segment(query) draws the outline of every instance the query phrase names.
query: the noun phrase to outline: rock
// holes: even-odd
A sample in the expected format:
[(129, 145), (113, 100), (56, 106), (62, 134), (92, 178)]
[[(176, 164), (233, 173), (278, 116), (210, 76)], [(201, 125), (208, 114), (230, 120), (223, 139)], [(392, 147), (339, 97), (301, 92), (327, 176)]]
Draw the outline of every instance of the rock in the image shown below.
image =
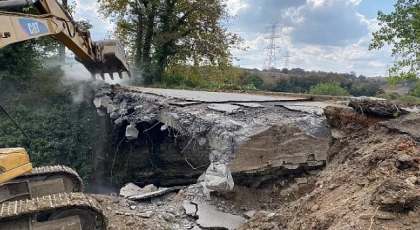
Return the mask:
[(295, 178), (296, 183), (299, 184), (307, 184), (308, 182), (308, 181), (307, 177), (302, 177), (304, 178)]
[(199, 146), (203, 146), (207, 143), (207, 139), (205, 138), (200, 138), (198, 142), (199, 144)]
[(197, 226), (195, 226), (191, 229), (194, 230), (203, 230), (199, 227)]
[(136, 208), (137, 207), (133, 205), (131, 206), (130, 207), (131, 210), (135, 210)]
[(184, 208), (187, 215), (195, 217), (196, 216), (197, 208), (195, 204), (194, 204), (189, 201), (184, 201), (183, 205), (183, 209)]
[(127, 197), (138, 194), (140, 194), (142, 193), (142, 189), (138, 186), (132, 183), (129, 183), (120, 189), (120, 195), (126, 198)]
[(205, 175), (205, 184), (206, 188), (213, 190), (220, 191), (228, 190), (232, 190), (234, 185), (233, 179), (231, 173), (229, 169), (226, 165), (222, 164), (218, 164), (212, 163), (208, 168)]
[(227, 213), (219, 212), (212, 206), (202, 203), (196, 203), (198, 209), (197, 213), (198, 217), (197, 223), (200, 227), (204, 228), (215, 229), (226, 229), (233, 230), (239, 228), (246, 220), (245, 218)]
[(380, 184), (372, 195), (370, 200), (371, 204), (375, 206), (379, 206), (382, 210), (386, 211), (395, 212), (403, 212), (412, 210), (417, 207), (420, 203), (420, 190), (416, 188), (409, 185), (404, 181), (393, 179), (387, 179)]
[(410, 168), (418, 166), (417, 165), (415, 161), (414, 163), (414, 158), (412, 156), (405, 154), (401, 154), (403, 155), (398, 155), (397, 159), (399, 164), (396, 166), (401, 170), (402, 170)]
[(269, 218), (271, 218), (275, 216), (275, 213), (270, 213), (266, 216)]
[(155, 185), (151, 184), (150, 184), (146, 186), (142, 189), (143, 193), (148, 193), (157, 191), (158, 189)]
[(139, 133), (140, 132), (136, 129), (135, 124), (131, 124), (126, 127), (126, 131), (125, 136), (126, 136), (128, 140), (132, 140), (137, 138)]
[(94, 100), (94, 104), (96, 108), (107, 108), (108, 104), (112, 103), (111, 102), (110, 98), (108, 96), (104, 95), (100, 97), (96, 97)]
[(329, 191), (330, 190), (334, 190), (340, 186), (337, 184), (330, 184), (332, 185), (328, 186)]
[(311, 207), (311, 212), (315, 212), (318, 211), (320, 207), (318, 207), (320, 206), (316, 204)]
[(135, 222), (131, 219), (130, 219), (126, 221), (126, 224), (127, 226), (131, 226), (135, 224)]
[(250, 210), (252, 211), (249, 211), (243, 214), (247, 217), (250, 218), (251, 218), (255, 215), (256, 211), (254, 210)]
[(416, 182), (417, 184), (418, 178), (415, 176), (411, 177), (410, 177), (405, 180), (410, 186), (415, 187)]
[(175, 216), (173, 214), (169, 213), (162, 213), (162, 216), (164, 220), (170, 223), (173, 223), (175, 220)]
[(139, 216), (143, 218), (149, 218), (153, 216), (154, 214), (154, 212), (152, 211), (148, 211), (144, 213), (138, 213), (137, 216)]
[(108, 209), (109, 211), (113, 209), (111, 207), (107, 207), (107, 211)]

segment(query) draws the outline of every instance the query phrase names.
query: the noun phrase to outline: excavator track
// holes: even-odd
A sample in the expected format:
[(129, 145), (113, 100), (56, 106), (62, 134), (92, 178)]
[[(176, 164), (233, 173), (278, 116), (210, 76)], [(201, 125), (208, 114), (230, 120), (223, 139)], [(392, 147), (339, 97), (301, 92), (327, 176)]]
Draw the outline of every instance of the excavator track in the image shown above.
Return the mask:
[(81, 177), (72, 169), (65, 166), (48, 166), (44, 167), (35, 168), (30, 172), (0, 185), (0, 202), (22, 200), (30, 199), (53, 194), (60, 193), (83, 192), (84, 187)]
[(58, 166), (51, 166), (39, 167), (35, 168), (30, 172), (19, 177), (16, 179), (24, 179), (26, 178), (31, 179), (35, 179), (57, 177), (65, 177), (72, 181), (73, 183), (73, 188), (71, 192), (83, 192), (84, 188), (83, 182), (82, 180), (76, 171), (69, 167), (60, 165), (56, 165)]
[(2, 203), (0, 206), (0, 229), (5, 230), (19, 229), (24, 230), (54, 230), (58, 229), (85, 230), (105, 230), (107, 226), (107, 220), (100, 206), (96, 200), (89, 196), (82, 193), (59, 193), (27, 200), (22, 200)]

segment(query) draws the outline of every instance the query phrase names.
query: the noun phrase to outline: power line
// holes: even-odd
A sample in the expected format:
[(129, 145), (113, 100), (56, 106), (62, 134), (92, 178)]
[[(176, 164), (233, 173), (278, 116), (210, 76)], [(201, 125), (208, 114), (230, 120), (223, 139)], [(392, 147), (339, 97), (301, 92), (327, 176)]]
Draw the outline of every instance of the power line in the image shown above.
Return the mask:
[(265, 39), (269, 40), (269, 44), (264, 48), (265, 57), (265, 61), (263, 69), (268, 70), (277, 68), (276, 67), (276, 60), (278, 52), (277, 51), (277, 50), (282, 48), (275, 43), (277, 43), (277, 39), (282, 38), (279, 34), (282, 28), (278, 23), (273, 23), (272, 25), (267, 27), (266, 30), (266, 34), (268, 34), (265, 38)]

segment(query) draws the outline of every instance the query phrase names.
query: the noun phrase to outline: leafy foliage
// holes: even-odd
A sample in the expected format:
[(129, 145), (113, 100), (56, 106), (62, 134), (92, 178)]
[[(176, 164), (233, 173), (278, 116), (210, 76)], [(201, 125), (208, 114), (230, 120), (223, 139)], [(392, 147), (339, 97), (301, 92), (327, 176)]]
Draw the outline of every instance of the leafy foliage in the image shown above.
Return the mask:
[(262, 88), (264, 84), (264, 81), (260, 76), (253, 74), (252, 75), (246, 76), (244, 80), (243, 79), (242, 84), (247, 85), (254, 85), (254, 87), (258, 89), (262, 89)]
[(314, 86), (312, 86), (309, 92), (309, 94), (320, 95), (342, 96), (349, 96), (350, 94), (349, 92), (339, 86), (339, 83), (332, 81), (324, 83), (320, 83)]
[[(229, 18), (224, 0), (199, 1), (177, 0), (141, 0), (137, 1), (117, 0), (99, 0), (102, 14), (106, 17), (110, 17), (117, 24), (116, 35), (121, 40), (130, 48), (136, 74), (143, 77), (144, 83), (149, 84), (162, 82), (165, 73), (172, 71), (169, 78), (173, 78), (174, 72), (181, 72), (192, 66), (196, 68), (202, 66), (216, 66), (222, 69), (231, 65), (231, 56), (229, 48), (236, 47), (241, 40), (238, 36), (227, 32), (225, 23)], [(187, 77), (187, 81), (197, 82), (205, 80), (199, 75), (191, 79)], [(185, 66), (183, 70), (179, 70), (180, 66)], [(222, 77), (227, 78), (228, 74)]]
[[(97, 117), (94, 110), (86, 109), (85, 105), (74, 105), (69, 101), (58, 104), (36, 108), (24, 105), (19, 105), (13, 108), (9, 111), (28, 135), (32, 138), (33, 148), (31, 159), (35, 166), (53, 165), (62, 164), (67, 165), (77, 170), (86, 183), (92, 170), (91, 158), (93, 145), (96, 141), (95, 130), (95, 122), (91, 119)], [(0, 115), (0, 147), (25, 147), (29, 149), (28, 142), (22, 134), (20, 133), (6, 116)]]
[(420, 29), (420, 0), (398, 0), (395, 5), (395, 11), (388, 14), (378, 11), (378, 20), (381, 27), (379, 31), (373, 33), (373, 40), (369, 47), (370, 50), (383, 48), (386, 45), (393, 45), (392, 52), (392, 56), (397, 57), (401, 57), (402, 59), (396, 62), (390, 70), (391, 82), (393, 84), (402, 79), (411, 79), (416, 78), (420, 68), (420, 54), (419, 56), (420, 41), (418, 32)]
[(320, 83), (324, 83), (332, 81), (337, 82), (339, 86), (349, 92), (353, 96), (374, 96), (379, 93), (384, 93), (383, 89), (381, 89), (380, 83), (375, 82), (367, 80), (363, 78), (357, 78), (335, 73), (329, 73), (325, 74), (321, 73), (318, 74), (312, 73), (308, 75), (303, 75), (291, 76), (287, 78), (281, 79), (273, 86), (272, 91), (282, 92), (303, 93), (310, 91), (311, 87)]

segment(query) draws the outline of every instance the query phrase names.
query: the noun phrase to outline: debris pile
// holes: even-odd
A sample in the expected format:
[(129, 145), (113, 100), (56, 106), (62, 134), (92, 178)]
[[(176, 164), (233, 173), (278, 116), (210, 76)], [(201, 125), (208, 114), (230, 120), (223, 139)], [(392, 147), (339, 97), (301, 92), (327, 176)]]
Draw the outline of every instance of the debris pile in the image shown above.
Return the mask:
[(420, 148), (418, 141), (418, 130), (420, 122), (418, 114), (403, 115), (396, 119), (391, 119), (393, 111), (388, 107), (377, 110), (377, 102), (363, 102), (362, 108), (364, 113), (356, 112), (350, 108), (328, 107), (324, 109), (329, 124), (332, 129), (333, 140), (328, 153), (328, 162), (326, 168), (315, 177), (316, 181), (315, 187), (304, 196), (296, 200), (284, 203), (282, 207), (272, 214), (257, 212), (249, 222), (243, 225), (240, 229), (352, 229), (420, 229), (420, 208), (419, 204), (420, 192), (419, 176)]
[(319, 169), (325, 165), (331, 133), (322, 110), (327, 104), (311, 102), (306, 102), (306, 98), (274, 97), (240, 94), (229, 94), (223, 95), (215, 93), (175, 90), (151, 89), (107, 85), (97, 90), (95, 101), (99, 114), (107, 114), (113, 121), (115, 125), (123, 129), (130, 149), (130, 165), (134, 165), (132, 170), (121, 174), (127, 174), (139, 181), (154, 179), (154, 184), (164, 184), (168, 185), (183, 184), (181, 179), (193, 176), (196, 180), (205, 170), (203, 183), (207, 190), (223, 191), (231, 190), (235, 183), (247, 185), (259, 179), (253, 186), (258, 186), (262, 182), (282, 175), (297, 174), (313, 169)]

